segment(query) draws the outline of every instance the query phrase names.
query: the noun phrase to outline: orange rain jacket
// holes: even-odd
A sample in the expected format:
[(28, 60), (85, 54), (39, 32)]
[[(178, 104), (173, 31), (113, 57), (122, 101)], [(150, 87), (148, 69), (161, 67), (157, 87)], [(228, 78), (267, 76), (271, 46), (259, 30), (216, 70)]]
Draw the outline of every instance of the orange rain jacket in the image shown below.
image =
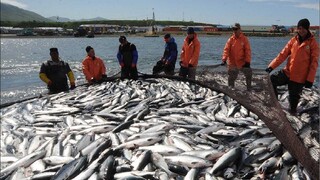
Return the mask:
[(291, 38), (287, 44), (284, 48), (275, 59), (274, 58), (268, 67), (275, 69), (277, 67), (288, 58), (287, 64), (283, 69), (286, 74), (290, 80), (299, 83), (305, 83), (306, 80), (310, 82), (314, 82), (315, 76), (317, 71), (319, 56), (319, 48), (316, 40), (312, 34), (307, 40), (300, 44), (298, 35), (294, 36), (296, 37)]
[(231, 36), (228, 40), (224, 48), (223, 54), (222, 56), (222, 60), (228, 60), (228, 65), (229, 67), (233, 67), (242, 68), (243, 66), (246, 62), (249, 63), (251, 62), (251, 51), (250, 44), (247, 37), (241, 32), (239, 37), (238, 38), (234, 35)]
[(94, 60), (89, 56), (86, 56), (82, 63), (82, 69), (85, 76), (88, 81), (89, 81), (93, 78), (96, 80), (101, 80), (102, 76), (106, 74), (106, 69), (104, 64), (101, 58), (97, 57), (96, 56)]
[(194, 39), (188, 44), (189, 39), (188, 38), (187, 36), (184, 40), (184, 41), (181, 53), (180, 58), (182, 62), (182, 66), (187, 68), (190, 63), (193, 67), (196, 67), (198, 64), (198, 62), (200, 54), (200, 49), (201, 45), (199, 41), (196, 32), (194, 35)]

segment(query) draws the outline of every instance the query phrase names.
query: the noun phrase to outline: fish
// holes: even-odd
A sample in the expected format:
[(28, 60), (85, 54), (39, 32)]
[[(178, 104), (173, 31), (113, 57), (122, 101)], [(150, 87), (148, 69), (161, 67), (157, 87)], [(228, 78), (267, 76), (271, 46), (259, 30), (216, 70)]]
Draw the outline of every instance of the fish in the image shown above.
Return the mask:
[(237, 161), (239, 158), (241, 154), (241, 149), (240, 147), (236, 147), (229, 150), (229, 151), (219, 158), (217, 162), (215, 162), (213, 166), (209, 172), (210, 174), (214, 174), (218, 171), (223, 169), (228, 166), (229, 166), (230, 163)]
[(27, 155), (11, 164), (8, 166), (2, 169), (1, 169), (0, 173), (0, 177), (5, 176), (3, 175), (8, 174), (17, 169), (20, 167), (27, 167), (34, 162), (41, 158), (45, 156), (46, 152), (47, 151), (43, 150), (41, 151), (37, 151)]
[[(280, 176), (299, 177), (293, 167), (297, 164), (294, 158), (289, 154), (267, 126), (258, 116), (247, 109), (225, 94), (188, 82), (182, 82), (170, 79), (153, 79), (123, 80), (102, 83), (98, 85), (88, 86), (80, 86), (69, 93), (61, 93), (34, 99), (25, 103), (17, 104), (0, 109), (1, 118), (1, 147), (0, 156), (5, 160), (1, 165), (1, 178), (36, 179), (115, 179), (119, 178), (154, 179), (230, 179), (234, 178), (245, 179), (267, 178), (272, 179)], [(292, 120), (293, 125), (314, 159), (319, 160), (320, 145), (318, 140), (316, 111), (311, 109), (304, 111)], [(317, 107), (318, 92), (304, 90), (300, 106), (309, 107)], [(40, 150), (43, 154), (32, 157), (28, 155)], [(304, 177), (309, 178), (308, 174), (299, 168), (299, 173)], [(292, 169), (291, 173), (284, 173), (284, 168)], [(287, 101), (288, 96), (282, 96), (283, 100)]]

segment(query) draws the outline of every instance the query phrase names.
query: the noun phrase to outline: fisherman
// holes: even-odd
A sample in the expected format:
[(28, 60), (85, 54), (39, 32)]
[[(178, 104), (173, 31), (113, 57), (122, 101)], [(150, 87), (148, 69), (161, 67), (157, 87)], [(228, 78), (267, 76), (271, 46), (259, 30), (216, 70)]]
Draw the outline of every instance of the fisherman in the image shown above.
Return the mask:
[(58, 93), (60, 92), (67, 91), (70, 89), (69, 88), (67, 80), (67, 76), (68, 76), (70, 83), (70, 88), (71, 90), (75, 88), (75, 80), (74, 75), (71, 69), (70, 70), (69, 64), (61, 60), (59, 56), (58, 48), (52, 47), (54, 48), (50, 48), (50, 53), (51, 59), (44, 63), (42, 63), (39, 75), (40, 79), (46, 83), (50, 94)]
[(177, 49), (177, 45), (174, 38), (169, 34), (165, 34), (164, 38), (165, 44), (165, 50), (162, 57), (153, 68), (153, 74), (157, 74), (163, 71), (164, 71), (166, 75), (174, 75), (175, 64), (177, 59), (177, 53), (178, 53)]
[(89, 84), (100, 83), (106, 78), (107, 78), (106, 72), (106, 68), (102, 59), (96, 56), (95, 57), (95, 52), (93, 48), (91, 46), (87, 46), (86, 49), (87, 55), (84, 59), (82, 63), (82, 69), (87, 81), (88, 81)]
[(136, 80), (138, 76), (137, 66), (138, 56), (138, 52), (135, 45), (127, 41), (126, 37), (124, 36), (120, 36), (119, 40), (120, 44), (118, 49), (117, 58), (119, 62), (121, 69), (121, 79), (128, 78), (130, 78)]
[(184, 40), (180, 57), (181, 58), (180, 63), (180, 69), (179, 76), (181, 76), (185, 78), (187, 77), (194, 80), (195, 79), (196, 71), (200, 54), (200, 49), (201, 45), (199, 40), (198, 39), (197, 35), (192, 27), (187, 28), (187, 36)]
[(291, 38), (283, 49), (278, 55), (277, 57), (273, 59), (266, 70), (266, 72), (270, 73), (287, 59), (287, 64), (284, 68), (277, 72), (271, 75), (270, 77), (276, 96), (278, 96), (277, 86), (288, 85), (289, 97), (289, 101), (290, 107), (289, 112), (294, 115), (297, 113), (297, 108), (301, 93), (304, 87), (311, 88), (315, 79), (316, 74), (318, 66), (319, 54), (319, 49), (317, 41), (315, 37), (309, 32), (310, 23), (308, 19), (301, 19), (297, 25), (297, 35)]
[(228, 86), (233, 87), (235, 86), (235, 80), (236, 80), (239, 73), (239, 70), (242, 71), (245, 76), (246, 80), (247, 90), (251, 90), (252, 73), (252, 69), (250, 68), (251, 58), (251, 50), (249, 41), (247, 37), (242, 33), (240, 23), (236, 23), (232, 26), (233, 34), (227, 41), (223, 51), (222, 57), (222, 61), (221, 65), (223, 65), (223, 66), (227, 64), (228, 68)]

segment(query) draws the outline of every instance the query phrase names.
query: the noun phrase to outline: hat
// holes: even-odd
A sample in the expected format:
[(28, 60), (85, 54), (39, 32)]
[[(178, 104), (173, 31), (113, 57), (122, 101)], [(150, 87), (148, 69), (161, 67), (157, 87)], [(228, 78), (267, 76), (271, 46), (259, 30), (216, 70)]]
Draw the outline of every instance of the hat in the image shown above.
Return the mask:
[(168, 33), (169, 34), (165, 34), (164, 39), (167, 39), (171, 37), (172, 36)]
[(302, 19), (298, 22), (297, 27), (301, 26), (302, 27), (307, 30), (309, 29), (310, 25), (310, 23), (308, 19), (304, 18), (305, 19)]
[(124, 43), (126, 41), (126, 37), (124, 36), (120, 36), (119, 41), (120, 43)]
[(241, 27), (239, 23), (234, 23), (236, 24), (232, 25), (232, 29), (241, 29)]
[(190, 27), (188, 27), (187, 32), (187, 34), (194, 34), (194, 28)]
[(94, 49), (90, 46), (87, 46), (86, 49), (87, 54), (91, 49)]
[(58, 53), (58, 48), (53, 47), (55, 48), (50, 48), (50, 53), (54, 52)]

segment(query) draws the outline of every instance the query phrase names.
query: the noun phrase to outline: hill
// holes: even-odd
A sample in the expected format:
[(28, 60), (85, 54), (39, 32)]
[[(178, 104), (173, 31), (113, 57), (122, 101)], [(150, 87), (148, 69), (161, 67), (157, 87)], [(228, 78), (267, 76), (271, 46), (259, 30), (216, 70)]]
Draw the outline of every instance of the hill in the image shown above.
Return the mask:
[(100, 17), (93, 18), (89, 19), (84, 19), (76, 20), (63, 17), (57, 16), (54, 16), (50, 17), (46, 17), (49, 19), (55, 22), (71, 22), (86, 21), (103, 21), (107, 20), (107, 19)]
[(52, 21), (57, 22), (69, 22), (74, 21), (76, 20), (72, 20), (68, 18), (57, 16), (54, 16), (50, 17), (46, 17)]
[(1, 3), (1, 11), (0, 18), (1, 16), (1, 21), (12, 21), (16, 22), (29, 21), (36, 21), (45, 22), (49, 22), (52, 21), (36, 13), (26, 10), (19, 8), (15, 6), (4, 3)]

